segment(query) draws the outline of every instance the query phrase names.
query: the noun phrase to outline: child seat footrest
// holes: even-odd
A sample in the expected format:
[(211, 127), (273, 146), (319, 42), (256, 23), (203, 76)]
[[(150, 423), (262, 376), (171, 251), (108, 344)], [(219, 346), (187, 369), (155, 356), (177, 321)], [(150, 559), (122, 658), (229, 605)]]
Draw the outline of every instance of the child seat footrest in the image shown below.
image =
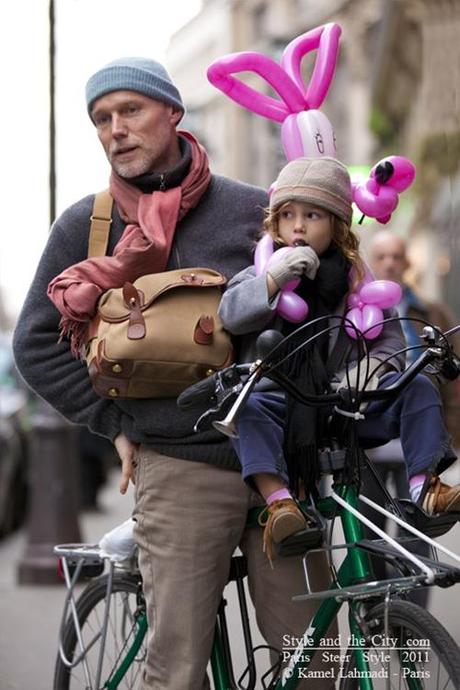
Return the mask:
[(274, 550), (277, 555), (281, 557), (304, 555), (309, 550), (321, 547), (325, 539), (326, 527), (326, 521), (317, 511), (312, 508), (306, 508), (301, 504), (300, 506), (307, 521), (307, 528), (291, 535), (277, 544), (274, 544)]
[(409, 524), (428, 536), (434, 538), (442, 535), (449, 531), (456, 523), (460, 521), (460, 512), (449, 512), (430, 515), (427, 513), (417, 504), (408, 499), (398, 499), (397, 502), (404, 514)]

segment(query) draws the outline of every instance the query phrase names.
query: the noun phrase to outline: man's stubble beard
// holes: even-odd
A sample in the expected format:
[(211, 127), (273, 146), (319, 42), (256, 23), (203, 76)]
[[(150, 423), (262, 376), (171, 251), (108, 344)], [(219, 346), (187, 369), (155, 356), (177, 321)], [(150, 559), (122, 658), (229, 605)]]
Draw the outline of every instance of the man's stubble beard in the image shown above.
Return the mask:
[(127, 179), (133, 178), (146, 173), (150, 172), (151, 168), (151, 162), (144, 159), (142, 160), (130, 162), (125, 163), (116, 161), (111, 163), (113, 170), (121, 177)]

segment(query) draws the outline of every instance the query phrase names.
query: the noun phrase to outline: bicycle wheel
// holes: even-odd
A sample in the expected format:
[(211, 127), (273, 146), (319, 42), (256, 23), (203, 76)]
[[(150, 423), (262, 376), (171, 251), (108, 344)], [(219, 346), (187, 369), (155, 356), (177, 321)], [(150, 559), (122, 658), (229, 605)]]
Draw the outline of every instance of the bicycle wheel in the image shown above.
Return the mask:
[[(400, 689), (421, 690), (460, 690), (460, 650), (448, 632), (429, 612), (410, 602), (396, 600), (390, 602), (388, 609), (388, 633), (385, 632), (385, 605), (382, 603), (373, 608), (365, 618), (369, 628), (370, 644), (364, 648), (368, 657), (369, 669), (369, 676), (372, 680), (374, 690)], [(348, 648), (341, 671), (340, 690), (359, 690), (359, 677), (366, 677), (357, 667), (355, 652)]]
[[(71, 615), (67, 620), (62, 638), (62, 649), (67, 660), (76, 663), (71, 669), (64, 663), (59, 652), (55, 667), (53, 690), (98, 690), (102, 688), (118, 688), (122, 690), (136, 690), (146, 653), (144, 636), (146, 628), (145, 606), (141, 591), (140, 577), (126, 574), (115, 575), (113, 579), (108, 622), (104, 650), (101, 649), (103, 625), (106, 603), (107, 574), (90, 581), (75, 604), (85, 652), (82, 652), (75, 625)], [(96, 684), (100, 656), (102, 656), (100, 682)], [(79, 656), (83, 657), (77, 662)]]

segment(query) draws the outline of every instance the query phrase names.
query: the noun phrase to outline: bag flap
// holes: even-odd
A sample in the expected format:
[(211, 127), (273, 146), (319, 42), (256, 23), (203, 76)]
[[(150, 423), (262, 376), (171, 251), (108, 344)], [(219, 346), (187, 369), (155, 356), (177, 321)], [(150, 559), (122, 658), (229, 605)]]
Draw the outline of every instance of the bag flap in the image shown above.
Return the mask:
[[(138, 290), (140, 298), (140, 306), (141, 312), (152, 304), (157, 297), (167, 291), (179, 287), (214, 287), (224, 285), (228, 280), (220, 273), (211, 269), (198, 267), (196, 268), (185, 268), (159, 273), (148, 274), (140, 277), (134, 282), (134, 286)], [(123, 288), (115, 288), (107, 291), (100, 298), (98, 306), (98, 313), (101, 318), (107, 321), (120, 321), (130, 317), (131, 310), (124, 300)]]

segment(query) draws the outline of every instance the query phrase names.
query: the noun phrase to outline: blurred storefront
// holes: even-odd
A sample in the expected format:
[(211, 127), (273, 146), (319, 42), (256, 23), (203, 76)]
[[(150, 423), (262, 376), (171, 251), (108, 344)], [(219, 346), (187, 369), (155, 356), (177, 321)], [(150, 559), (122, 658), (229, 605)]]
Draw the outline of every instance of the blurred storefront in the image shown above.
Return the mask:
[(413, 278), (427, 297), (443, 299), (451, 306), (458, 317), (460, 313), (459, 273), (460, 267), (460, 0), (392, 0), (386, 3), (379, 34), (379, 52), (373, 75), (371, 122), (379, 152), (399, 151), (409, 156), (417, 165), (417, 177), (413, 197), (414, 203), (408, 230), (415, 270)]
[[(205, 79), (206, 69), (213, 60), (227, 53), (249, 50), (260, 51), (278, 62), (285, 46), (295, 37), (326, 22), (337, 22), (342, 28), (338, 64), (329, 94), (322, 109), (335, 127), (338, 157), (350, 166), (373, 164), (385, 155), (396, 153), (409, 156), (417, 165), (417, 181), (412, 191), (405, 195), (391, 225), (410, 238), (411, 255), (414, 265), (413, 276), (426, 298), (444, 298), (460, 316), (460, 295), (457, 278), (460, 265), (459, 197), (460, 193), (460, 0), (244, 0), (204, 0), (201, 12), (172, 38), (168, 56), (170, 70), (183, 94), (188, 110), (184, 123), (199, 135), (209, 150), (214, 170), (253, 183), (268, 187), (285, 161), (280, 142), (280, 126), (239, 107), (211, 86)], [(257, 75), (245, 73), (240, 78), (258, 90), (274, 95), (269, 86)], [(304, 58), (302, 69), (308, 81), (314, 56)], [(364, 250), (373, 230), (372, 225), (362, 232)]]

